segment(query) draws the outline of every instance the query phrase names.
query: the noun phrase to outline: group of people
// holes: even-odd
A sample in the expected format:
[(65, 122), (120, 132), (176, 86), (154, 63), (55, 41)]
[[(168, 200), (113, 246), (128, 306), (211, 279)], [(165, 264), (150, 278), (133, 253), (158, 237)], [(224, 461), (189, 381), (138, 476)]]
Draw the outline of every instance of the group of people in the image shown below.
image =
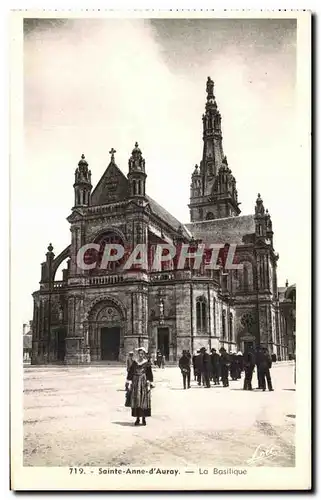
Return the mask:
[(272, 363), (272, 359), (266, 348), (259, 346), (255, 350), (250, 348), (243, 352), (234, 353), (228, 353), (224, 347), (220, 347), (219, 353), (213, 347), (210, 355), (204, 346), (200, 349), (192, 356), (188, 350), (184, 350), (178, 364), (182, 374), (184, 390), (190, 388), (191, 384), (191, 364), (193, 367), (194, 379), (198, 384), (208, 388), (211, 387), (211, 381), (216, 385), (220, 385), (221, 381), (224, 388), (229, 386), (229, 375), (232, 381), (240, 379), (244, 370), (244, 390), (252, 390), (252, 379), (255, 367), (257, 368), (258, 389), (265, 391), (267, 386), (270, 391), (273, 391), (270, 370)]
[[(269, 391), (273, 391), (270, 370), (273, 361), (266, 348), (259, 346), (255, 349), (248, 349), (243, 353), (229, 353), (222, 347), (217, 354), (216, 348), (211, 349), (210, 355), (204, 346), (192, 356), (188, 350), (184, 350), (179, 360), (179, 366), (182, 376), (184, 389), (191, 388), (191, 367), (193, 365), (194, 379), (198, 384), (207, 388), (211, 387), (211, 381), (218, 386), (222, 381), (223, 387), (229, 387), (229, 375), (233, 381), (240, 379), (244, 370), (244, 390), (252, 390), (252, 379), (255, 367), (257, 368), (258, 388), (265, 391), (267, 386)], [(131, 408), (131, 413), (135, 419), (135, 425), (146, 425), (146, 417), (151, 417), (151, 391), (153, 384), (152, 362), (145, 348), (140, 346), (136, 349), (137, 355), (135, 359), (134, 352), (130, 352), (127, 359), (127, 377), (125, 387), (126, 394), (125, 405)]]

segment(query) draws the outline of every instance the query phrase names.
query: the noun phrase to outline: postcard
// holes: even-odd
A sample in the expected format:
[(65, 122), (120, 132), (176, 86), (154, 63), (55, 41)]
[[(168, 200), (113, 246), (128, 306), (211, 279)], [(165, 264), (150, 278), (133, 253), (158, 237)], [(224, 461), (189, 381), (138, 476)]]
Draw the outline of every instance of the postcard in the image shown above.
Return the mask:
[(11, 488), (16, 491), (95, 491), (310, 490), (311, 484), (311, 281), (309, 261), (311, 246), (311, 13), (304, 11), (40, 11), (12, 11), (10, 32), (11, 326)]

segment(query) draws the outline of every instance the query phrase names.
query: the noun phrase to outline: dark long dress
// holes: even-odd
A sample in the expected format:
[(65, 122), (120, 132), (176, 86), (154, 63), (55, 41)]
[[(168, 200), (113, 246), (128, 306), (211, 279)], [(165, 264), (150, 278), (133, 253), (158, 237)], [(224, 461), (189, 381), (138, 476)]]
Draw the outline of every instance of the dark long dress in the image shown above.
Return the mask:
[(139, 363), (136, 361), (133, 362), (128, 373), (128, 380), (132, 381), (131, 394), (131, 401), (132, 417), (147, 417), (151, 416), (151, 393), (147, 386), (147, 381), (153, 382), (153, 375), (152, 373), (151, 364), (146, 360), (141, 363)]

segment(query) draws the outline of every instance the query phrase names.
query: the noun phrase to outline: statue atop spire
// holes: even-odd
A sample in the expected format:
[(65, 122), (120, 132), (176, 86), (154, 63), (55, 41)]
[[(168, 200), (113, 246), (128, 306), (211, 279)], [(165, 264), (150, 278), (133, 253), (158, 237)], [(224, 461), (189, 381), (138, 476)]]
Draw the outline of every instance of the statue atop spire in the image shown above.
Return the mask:
[(258, 195), (256, 202), (255, 211), (255, 215), (260, 215), (264, 216), (265, 212), (265, 207), (264, 209), (263, 201), (259, 192)]
[(88, 163), (86, 159), (84, 154), (82, 154), (81, 157), (80, 161), (78, 163), (78, 167), (75, 171), (75, 183), (86, 183), (91, 184), (91, 172), (88, 168)]
[(209, 76), (207, 79), (206, 89), (207, 95), (207, 100), (214, 99), (214, 82)]
[(141, 148), (140, 150), (137, 140), (134, 147), (133, 151), (132, 149), (132, 154), (129, 160), (129, 171), (133, 171), (135, 170), (145, 172), (145, 161), (143, 157), (142, 158), (142, 153)]

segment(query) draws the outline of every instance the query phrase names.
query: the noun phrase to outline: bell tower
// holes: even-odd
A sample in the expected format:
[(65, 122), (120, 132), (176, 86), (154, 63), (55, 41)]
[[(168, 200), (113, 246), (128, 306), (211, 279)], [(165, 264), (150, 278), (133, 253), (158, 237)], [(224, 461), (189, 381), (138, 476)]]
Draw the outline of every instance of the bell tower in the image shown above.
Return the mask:
[(208, 76), (206, 87), (206, 92), (207, 96), (206, 100), (205, 111), (202, 118), (203, 124), (203, 153), (199, 168), (195, 169), (192, 175), (190, 205), (189, 204), (191, 222), (221, 218), (239, 215), (240, 212), (236, 186), (236, 181), (231, 171), (228, 167), (226, 156), (224, 155), (222, 141), (221, 115), (219, 111), (214, 93), (214, 81)]

